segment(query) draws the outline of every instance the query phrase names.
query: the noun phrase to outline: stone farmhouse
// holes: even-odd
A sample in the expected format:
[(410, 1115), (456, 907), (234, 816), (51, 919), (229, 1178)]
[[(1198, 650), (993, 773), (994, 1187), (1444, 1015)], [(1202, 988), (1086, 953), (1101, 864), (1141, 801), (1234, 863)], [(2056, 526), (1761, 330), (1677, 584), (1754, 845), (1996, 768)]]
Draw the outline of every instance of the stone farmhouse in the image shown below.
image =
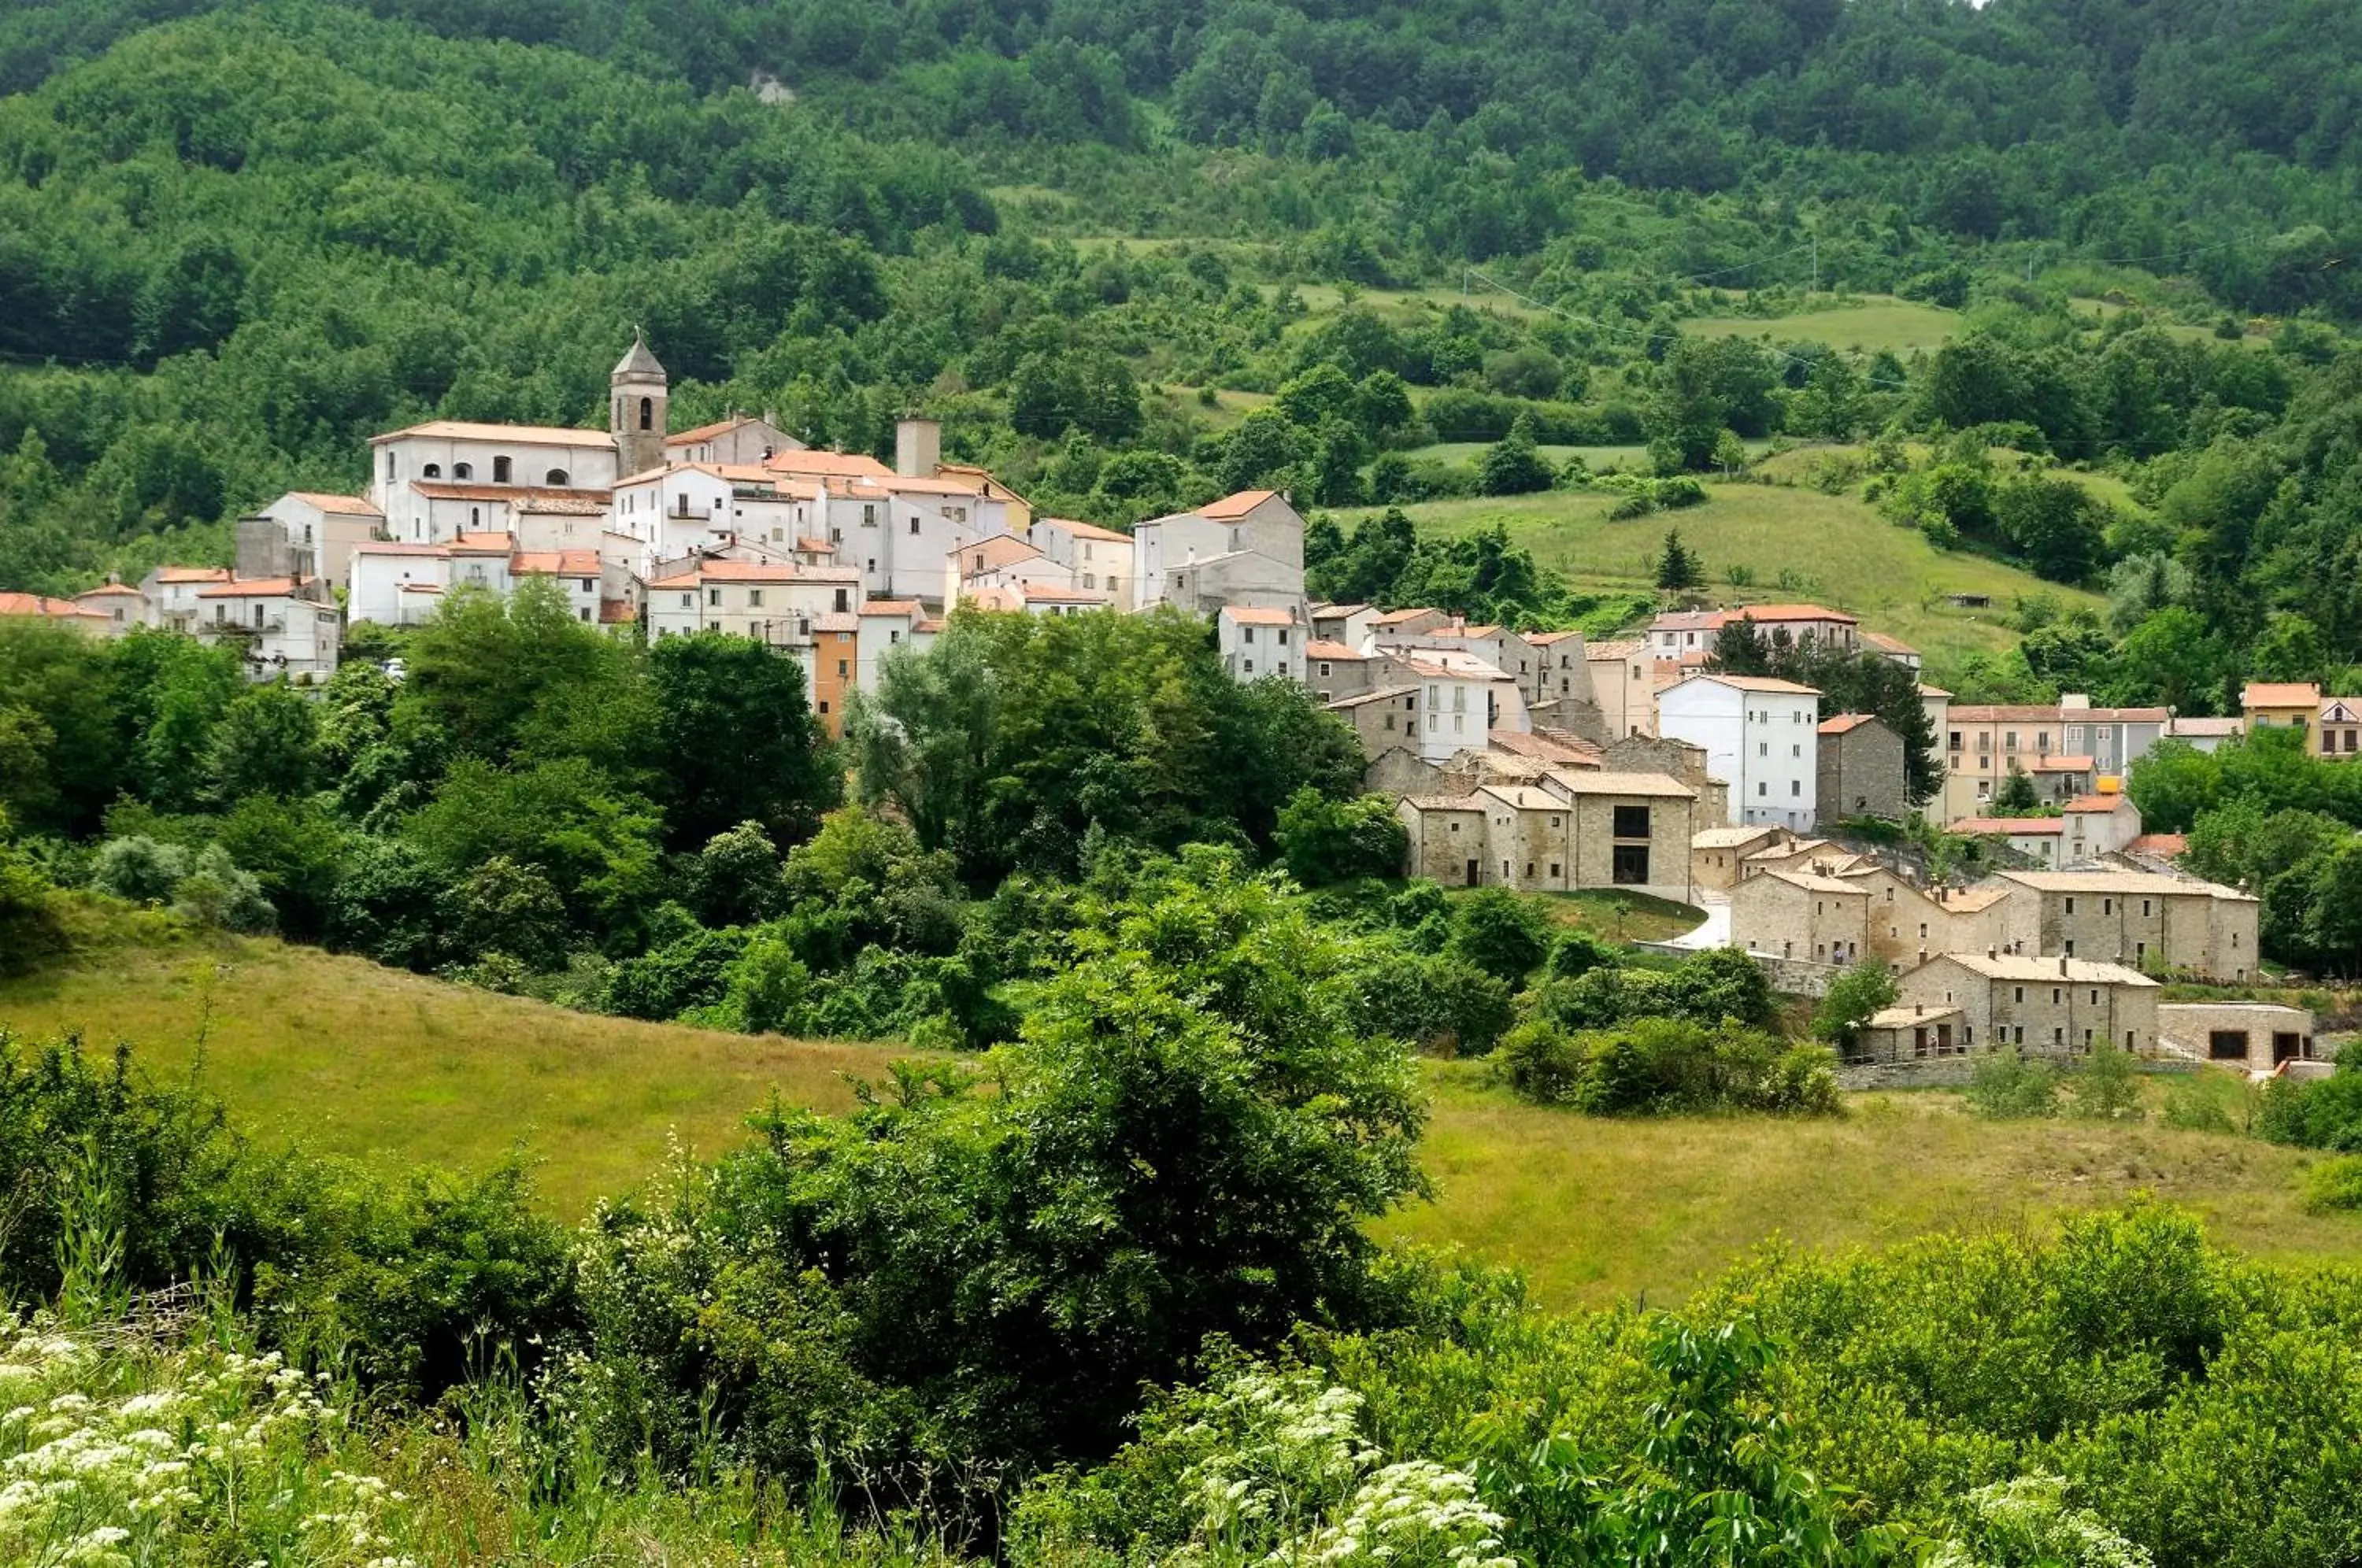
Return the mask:
[(2256, 969), (2259, 901), (2250, 894), (2193, 878), (2139, 872), (2095, 869), (2088, 871), (2005, 871), (1992, 878), (2012, 888), (2002, 923), (2003, 944), (2014, 952), (2094, 959), (2153, 972), (2181, 972), (2207, 979), (2239, 982)]
[(2066, 956), (2042, 957), (1990, 952), (1945, 954), (1905, 974), (1897, 981), (1903, 1005), (1959, 1010), (1960, 1048), (1974, 1051), (2013, 1047), (2028, 1055), (2062, 1057), (2088, 1055), (2103, 1040), (2136, 1055), (2152, 1055), (2157, 1047), (2159, 985), (2154, 980), (2123, 966)]
[(1452, 886), (1503, 886), (1524, 891), (1559, 891), (1593, 888), (1619, 888), (1686, 902), (1692, 895), (1687, 856), (1695, 805), (1694, 792), (1669, 777), (1553, 767), (1538, 772), (1531, 783), (1485, 783), (1462, 795), (1404, 796), (1396, 810), (1409, 834), (1408, 871)]
[(1873, 714), (1842, 713), (1820, 723), (1816, 734), (1816, 804), (1821, 823), (1866, 818), (1901, 819), (1909, 812), (1903, 738)]

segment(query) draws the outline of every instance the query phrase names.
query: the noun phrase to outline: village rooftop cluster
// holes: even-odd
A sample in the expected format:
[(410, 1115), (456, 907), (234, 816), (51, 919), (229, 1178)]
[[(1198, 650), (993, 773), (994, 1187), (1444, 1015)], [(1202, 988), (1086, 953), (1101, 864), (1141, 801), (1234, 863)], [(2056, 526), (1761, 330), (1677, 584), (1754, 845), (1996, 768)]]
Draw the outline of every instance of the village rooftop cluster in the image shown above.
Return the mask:
[[(347, 624), (419, 624), (462, 589), (502, 596), (531, 579), (553, 581), (578, 620), (662, 638), (728, 632), (798, 658), (821, 722), (841, 734), (850, 693), (873, 690), (891, 650), (929, 646), (953, 606), (1043, 615), (1175, 609), (1210, 620), (1220, 658), (1234, 679), (1302, 681), (1361, 738), (1370, 789), (1394, 798), (1409, 836), (1408, 871), (1450, 885), (1552, 891), (1609, 888), (1728, 906), (1728, 939), (1806, 991), (1868, 956), (1901, 974), (1904, 1006), (1873, 1022), (1867, 1050), (1902, 1060), (2007, 1043), (2071, 1055), (2104, 1038), (2144, 1052), (2159, 1046), (2155, 973), (2243, 981), (2255, 970), (2257, 900), (2176, 870), (2177, 842), (2145, 834), (2122, 781), (2130, 766), (2168, 735), (2209, 750), (2248, 725), (2304, 725), (2316, 755), (2352, 756), (2362, 743), (2362, 702), (2302, 686), (2252, 685), (2239, 720), (2182, 719), (2156, 708), (1954, 705), (1948, 691), (1918, 686), (1947, 772), (1927, 818), (2004, 844), (2020, 867), (1961, 888), (1818, 834), (1847, 822), (1907, 814), (1903, 739), (1875, 715), (1827, 712), (1812, 686), (1712, 668), (1715, 639), (1736, 618), (1773, 642), (1871, 651), (1918, 671), (1916, 650), (1818, 603), (1762, 604), (1660, 613), (1641, 636), (1588, 644), (1579, 631), (1520, 632), (1424, 609), (1311, 602), (1305, 592), (1304, 520), (1284, 493), (1250, 490), (1121, 531), (1043, 515), (984, 469), (944, 461), (934, 421), (900, 420), (894, 460), (810, 448), (766, 417), (740, 416), (668, 434), (668, 376), (642, 340), (613, 369), (607, 430), (433, 421), (374, 437), (365, 496), (292, 491), (238, 523), (235, 569), (169, 566), (65, 600), (0, 594), (0, 613), (55, 619), (103, 635), (157, 626), (239, 646), (254, 678), (315, 684), (335, 671)], [(1990, 816), (1995, 788), (2020, 771), (2056, 815)]]

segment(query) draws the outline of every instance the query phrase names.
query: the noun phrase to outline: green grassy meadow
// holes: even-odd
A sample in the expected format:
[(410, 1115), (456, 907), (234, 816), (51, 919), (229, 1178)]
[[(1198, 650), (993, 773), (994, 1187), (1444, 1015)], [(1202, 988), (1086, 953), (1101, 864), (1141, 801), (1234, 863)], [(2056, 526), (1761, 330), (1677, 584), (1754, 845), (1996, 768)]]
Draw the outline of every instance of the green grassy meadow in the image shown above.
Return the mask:
[[(77, 1030), (94, 1051), (128, 1039), (154, 1074), (186, 1074), (203, 1049), (202, 1079), (261, 1143), (293, 1142), (391, 1170), (414, 1162), (480, 1167), (520, 1147), (537, 1163), (538, 1187), (552, 1210), (571, 1218), (655, 1172), (674, 1144), (707, 1155), (745, 1138), (745, 1118), (775, 1092), (786, 1102), (840, 1110), (853, 1102), (846, 1077), (877, 1077), (894, 1047), (755, 1038), (577, 1014), (261, 939), (183, 939), (98, 946), (74, 961), (0, 984), (0, 1025), (38, 1040)], [(1884, 1243), (1930, 1231), (2039, 1224), (2046, 1216), (2150, 1191), (2202, 1212), (2223, 1242), (2259, 1254), (2362, 1256), (2362, 1219), (2307, 1215), (2297, 1201), (2306, 1154), (2233, 1136), (2073, 1122), (1993, 1124), (1968, 1117), (1956, 1096), (1937, 1091), (1853, 1095), (1842, 1121), (1794, 1122), (1751, 1118), (1607, 1121), (1523, 1104), (1489, 1082), (1483, 1063), (1428, 1063), (1435, 1112), (1423, 1151), (1437, 1197), (1385, 1221), (1385, 1235), (1452, 1247), (1527, 1270), (1540, 1298), (1561, 1306), (1643, 1297), (1662, 1304), (1774, 1237), (1809, 1248)], [(1613, 919), (1600, 895), (1562, 900), (1566, 917), (1595, 924)], [(1677, 908), (1643, 900), (1628, 917), (1682, 924)]]
[[(2024, 570), (1972, 555), (1938, 552), (1916, 531), (1897, 526), (1858, 500), (1790, 488), (1752, 484), (1713, 484), (1705, 505), (1621, 521), (1608, 519), (1615, 497), (1602, 493), (1567, 492), (1425, 502), (1404, 509), (1421, 529), (1450, 537), (1501, 523), (1512, 544), (1531, 549), (1540, 564), (1562, 571), (1579, 588), (1625, 591), (1649, 589), (1664, 534), (1672, 526), (1705, 558), (1710, 593), (1758, 601), (1808, 599), (1849, 611), (1872, 627), (1909, 641), (1937, 665), (1971, 651), (1998, 651), (2015, 638), (2006, 621), (2016, 598), (2040, 592), (2070, 607), (2101, 607), (2099, 597), (2044, 582)], [(1989, 594), (1992, 609), (1957, 610), (1943, 596), (1956, 592)], [(1724, 574), (1733, 564), (1749, 569), (1754, 580), (1745, 590), (1730, 590)]]
[(1904, 354), (1939, 348), (1962, 328), (1961, 314), (1929, 304), (1884, 296), (1866, 296), (1860, 301), (1775, 317), (1744, 315), (1695, 317), (1682, 322), (1682, 331), (1694, 337), (1739, 337), (1778, 343), (1816, 341), (1840, 350)]

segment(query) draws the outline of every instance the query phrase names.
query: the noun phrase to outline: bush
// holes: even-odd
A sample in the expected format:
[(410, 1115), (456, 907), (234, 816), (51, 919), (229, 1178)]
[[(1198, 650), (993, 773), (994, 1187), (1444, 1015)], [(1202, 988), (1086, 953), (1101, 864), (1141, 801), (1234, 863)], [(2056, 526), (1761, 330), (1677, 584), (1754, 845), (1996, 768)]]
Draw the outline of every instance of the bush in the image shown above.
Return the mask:
[(2109, 1121), (2140, 1121), (2143, 1113), (2140, 1104), (2140, 1078), (2132, 1055), (2111, 1043), (2099, 1043), (2081, 1066), (2067, 1077), (2066, 1086), (2074, 1116), (2084, 1119)]
[(1828, 1115), (1839, 1109), (1831, 1054), (1819, 1046), (1792, 1045), (1778, 1037), (1728, 1022), (1711, 1028), (1683, 1018), (1640, 1018), (1619, 1029), (1573, 1033), (1542, 1019), (1523, 1023), (1504, 1041), (1498, 1073), (1515, 1092), (1540, 1104), (1568, 1104), (1593, 1115), (1661, 1114), (1743, 1110)]
[(2024, 1059), (2010, 1051), (1985, 1056), (1975, 1065), (1965, 1092), (1970, 1107), (1978, 1114), (1996, 1121), (2044, 1118), (2058, 1115), (2058, 1074), (2048, 1062)]
[(2185, 1081), (2171, 1085), (2166, 1095), (2162, 1116), (2166, 1125), (2176, 1130), (2231, 1134), (2235, 1129), (2229, 1113), (2215, 1097), (2206, 1092), (2202, 1084), (2195, 1081)]
[(722, 931), (697, 930), (647, 954), (617, 963), (608, 982), (604, 1010), (623, 1016), (659, 1021), (672, 1020), (688, 1010), (719, 1002), (730, 988), (729, 966), (746, 951), (750, 934), (739, 927)]
[(1352, 1027), (1365, 1034), (1397, 1039), (1422, 1048), (1451, 1051), (1461, 1055), (1481, 1055), (1492, 1050), (1514, 1019), (1512, 994), (1508, 984), (1455, 955), (1419, 954), (1388, 948), (1351, 972), (1349, 1010)]
[(187, 851), (179, 845), (163, 844), (143, 835), (109, 839), (100, 850), (93, 868), (91, 885), (95, 890), (137, 903), (167, 903), (190, 866)]
[(1451, 917), (1451, 954), (1515, 987), (1538, 966), (1549, 952), (1552, 923), (1539, 901), (1498, 887), (1479, 889), (1458, 901)]
[(2362, 1155), (2341, 1155), (2319, 1162), (2305, 1174), (2303, 1206), (2313, 1212), (2345, 1212), (2362, 1211)]

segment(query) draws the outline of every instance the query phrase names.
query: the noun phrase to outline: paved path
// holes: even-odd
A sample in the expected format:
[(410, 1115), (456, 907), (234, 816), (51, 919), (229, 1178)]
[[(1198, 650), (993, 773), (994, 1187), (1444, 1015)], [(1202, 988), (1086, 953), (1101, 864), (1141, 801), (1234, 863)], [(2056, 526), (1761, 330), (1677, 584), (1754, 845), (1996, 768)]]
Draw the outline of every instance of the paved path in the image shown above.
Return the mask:
[(1700, 889), (1697, 895), (1698, 905), (1705, 912), (1705, 921), (1686, 933), (1668, 939), (1668, 945), (1699, 952), (1729, 945), (1731, 909), (1727, 895), (1717, 890)]

